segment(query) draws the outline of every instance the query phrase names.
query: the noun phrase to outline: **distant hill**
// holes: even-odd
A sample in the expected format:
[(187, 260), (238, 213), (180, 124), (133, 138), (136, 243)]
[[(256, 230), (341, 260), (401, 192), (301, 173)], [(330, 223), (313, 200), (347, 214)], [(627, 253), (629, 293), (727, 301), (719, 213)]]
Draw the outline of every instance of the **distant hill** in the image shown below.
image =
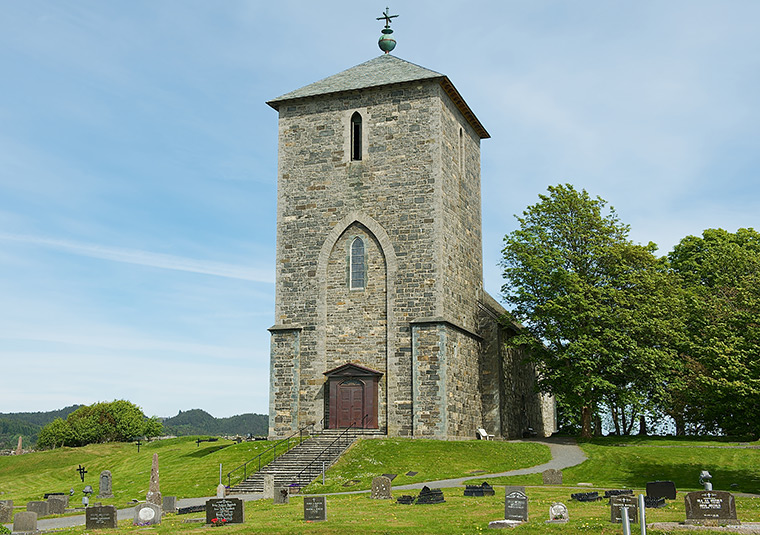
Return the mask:
[(82, 405), (73, 405), (59, 410), (40, 412), (0, 413), (0, 450), (14, 449), (17, 447), (19, 435), (23, 436), (23, 447), (27, 448), (36, 443), (38, 433), (40, 429), (57, 418), (65, 418)]
[(195, 435), (240, 435), (245, 436), (249, 434), (256, 436), (266, 436), (268, 432), (268, 416), (259, 414), (248, 413), (225, 418), (216, 418), (201, 409), (193, 409), (186, 411), (180, 411), (177, 416), (163, 419), (164, 433), (180, 436)]

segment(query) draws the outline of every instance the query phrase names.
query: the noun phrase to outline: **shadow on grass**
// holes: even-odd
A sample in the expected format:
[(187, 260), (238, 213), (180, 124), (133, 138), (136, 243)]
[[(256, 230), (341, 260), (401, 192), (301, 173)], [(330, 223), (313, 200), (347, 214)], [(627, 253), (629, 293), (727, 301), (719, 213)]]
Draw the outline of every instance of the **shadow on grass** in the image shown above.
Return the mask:
[(219, 445), (211, 446), (207, 447), (185, 454), (184, 457), (201, 458), (207, 456), (230, 446), (232, 444), (221, 444)]

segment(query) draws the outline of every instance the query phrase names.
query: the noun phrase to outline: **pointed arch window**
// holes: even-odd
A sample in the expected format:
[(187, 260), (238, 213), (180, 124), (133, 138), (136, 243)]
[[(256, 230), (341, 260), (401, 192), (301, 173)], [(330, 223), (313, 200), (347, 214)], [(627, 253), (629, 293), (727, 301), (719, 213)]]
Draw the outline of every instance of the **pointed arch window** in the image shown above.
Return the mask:
[(350, 149), (352, 161), (358, 161), (362, 160), (362, 117), (358, 112), (354, 112), (351, 118), (350, 131), (351, 129), (351, 144)]
[(351, 243), (350, 252), (350, 274), (349, 289), (364, 289), (366, 284), (365, 255), (365, 246), (363, 240), (357, 236)]

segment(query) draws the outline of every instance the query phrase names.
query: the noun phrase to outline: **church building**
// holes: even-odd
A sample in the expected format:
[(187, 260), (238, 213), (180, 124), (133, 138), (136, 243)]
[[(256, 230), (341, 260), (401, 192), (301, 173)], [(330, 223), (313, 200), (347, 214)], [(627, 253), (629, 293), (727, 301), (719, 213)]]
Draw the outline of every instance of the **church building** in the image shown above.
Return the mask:
[[(504, 319), (505, 310), (483, 289), (480, 181), (480, 143), (490, 135), (446, 76), (386, 53), (381, 56), (267, 102), (279, 115), (275, 323), (271, 329), (269, 438), (284, 437), (311, 423), (318, 429), (337, 429), (353, 426), (378, 435), (446, 439), (473, 439), (479, 427), (498, 437), (516, 438), (532, 428), (540, 436), (548, 436), (554, 429), (553, 399), (535, 393), (535, 369), (524, 361), (524, 354), (504, 344), (520, 327)], [(390, 40), (388, 13), (382, 42)]]

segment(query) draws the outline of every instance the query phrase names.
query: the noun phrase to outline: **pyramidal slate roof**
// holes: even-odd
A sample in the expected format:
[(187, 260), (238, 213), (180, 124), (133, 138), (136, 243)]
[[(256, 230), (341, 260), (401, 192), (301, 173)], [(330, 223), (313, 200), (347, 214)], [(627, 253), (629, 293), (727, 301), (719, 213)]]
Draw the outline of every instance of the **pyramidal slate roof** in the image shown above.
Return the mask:
[(444, 75), (388, 54), (384, 54), (373, 59), (278, 97), (267, 102), (274, 110), (279, 110), (280, 105), (286, 102), (304, 98), (325, 95), (422, 80), (437, 80), (448, 95), (481, 138), (489, 138), (490, 136), (448, 78)]

